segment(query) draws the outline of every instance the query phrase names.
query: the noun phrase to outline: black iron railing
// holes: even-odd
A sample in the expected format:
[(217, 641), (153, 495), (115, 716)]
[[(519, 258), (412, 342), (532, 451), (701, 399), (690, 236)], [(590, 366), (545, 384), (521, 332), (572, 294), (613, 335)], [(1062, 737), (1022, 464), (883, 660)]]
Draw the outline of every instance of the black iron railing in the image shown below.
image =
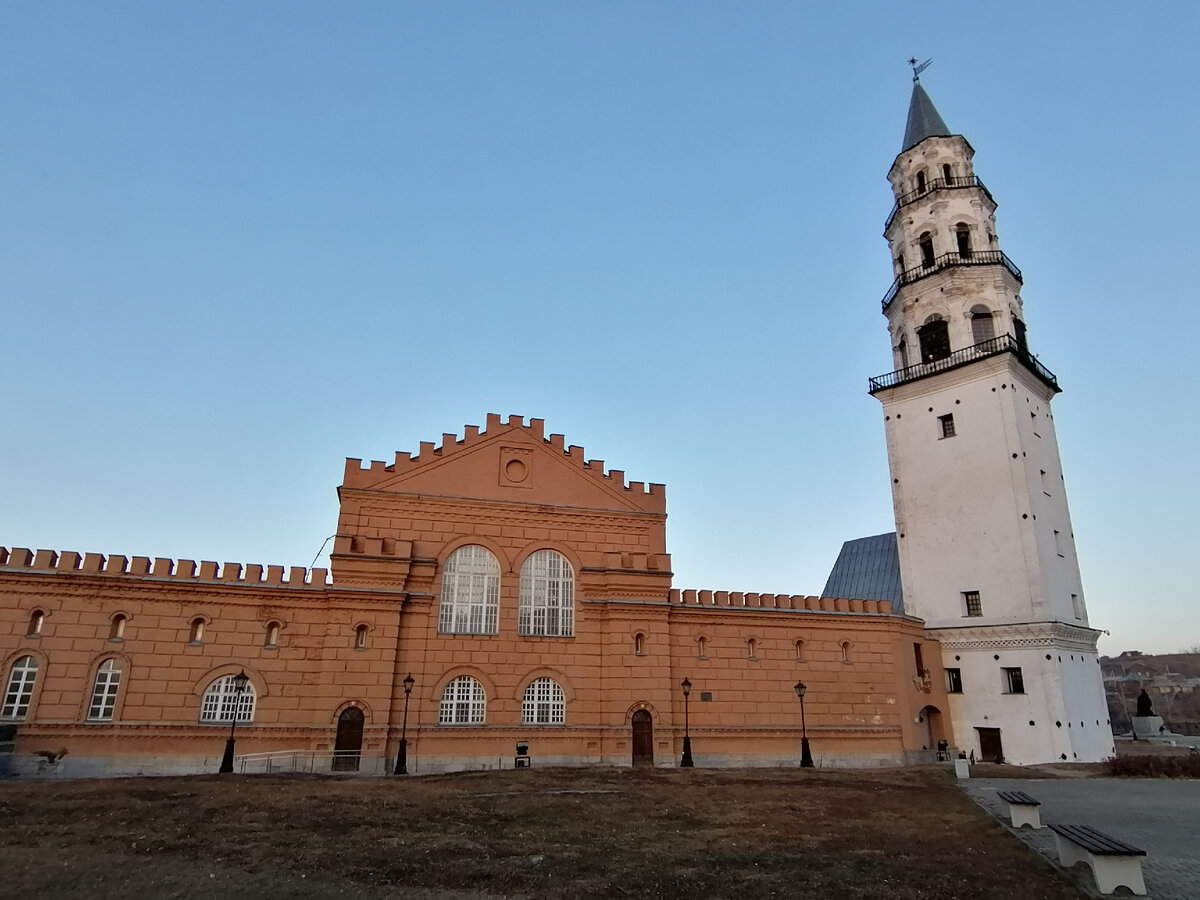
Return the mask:
[(890, 373), (869, 379), (869, 392), (873, 394), (881, 390), (953, 369), (981, 359), (1008, 352), (1013, 354), (1037, 377), (1056, 392), (1060, 391), (1056, 376), (1042, 364), (1012, 335), (1006, 334), (954, 352), (943, 358), (929, 362), (916, 364)]
[(906, 270), (897, 277), (883, 298), (882, 307), (885, 312), (901, 286), (909, 284), (947, 268), (966, 266), (1003, 265), (1019, 282), (1023, 283), (1023, 276), (1018, 267), (1001, 251), (968, 251), (946, 253), (931, 260), (928, 265), (923, 265)]
[(885, 231), (889, 228), (899, 210), (934, 191), (946, 189), (958, 189), (978, 187), (994, 203), (991, 193), (977, 176), (953, 176), (949, 178), (938, 178), (930, 180), (926, 183), (925, 187), (914, 190), (900, 196), (895, 203), (885, 223)]

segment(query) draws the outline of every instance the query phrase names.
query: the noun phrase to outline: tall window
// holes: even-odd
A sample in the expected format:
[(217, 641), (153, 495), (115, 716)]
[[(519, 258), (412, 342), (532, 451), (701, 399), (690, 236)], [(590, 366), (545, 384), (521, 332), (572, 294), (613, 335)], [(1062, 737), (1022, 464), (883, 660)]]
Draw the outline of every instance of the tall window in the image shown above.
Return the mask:
[(494, 634), (498, 631), (499, 584), (500, 568), (496, 558), (484, 547), (477, 545), (465, 545), (451, 553), (444, 566), (438, 628), (441, 633)]
[(522, 706), (522, 723), (526, 725), (559, 725), (565, 722), (565, 695), (560, 685), (551, 678), (543, 677), (533, 681), (525, 691)]
[(923, 192), (927, 189), (927, 176), (925, 170), (922, 170), (917, 173), (917, 190)]
[(634, 635), (634, 651), (636, 655), (644, 655), (645, 651), (645, 637), (644, 633), (639, 632)]
[(909, 367), (909, 358), (908, 347), (905, 339), (902, 337), (897, 347), (899, 358), (899, 365), (901, 369)]
[(369, 628), (366, 624), (360, 624), (355, 628), (354, 649), (359, 650), (365, 650), (367, 647), (367, 643)]
[(969, 226), (964, 223), (961, 223), (956, 226), (955, 231), (958, 252), (960, 257), (967, 258), (971, 257), (971, 247)]
[(956, 436), (956, 432), (953, 414), (947, 414), (938, 417), (940, 439), (948, 438)]
[(982, 617), (982, 612), (981, 600), (979, 591), (967, 591), (962, 594), (967, 617)]
[(757, 642), (755, 638), (752, 637), (747, 640), (747, 650), (748, 658), (753, 660), (757, 658)]
[(795, 640), (795, 657), (797, 661), (804, 661), (805, 657), (804, 655), (805, 643), (802, 639)]
[(1082, 599), (1080, 595), (1072, 593), (1071, 598), (1073, 609), (1075, 619), (1084, 619), (1084, 607)]
[(189, 644), (199, 644), (203, 642), (203, 638), (205, 623), (203, 617), (196, 617), (191, 620), (189, 630)]
[(127, 616), (118, 613), (113, 616), (110, 622), (110, 629), (108, 639), (114, 641), (121, 641), (124, 637), (124, 632)]
[(1006, 667), (1002, 669), (1004, 693), (1019, 694), (1025, 693), (1022, 671), (1020, 667)]
[(980, 305), (971, 308), (971, 322), (973, 343), (978, 344), (990, 340), (995, 337), (994, 321), (992, 313), (987, 307)]
[(922, 647), (920, 643), (913, 643), (914, 657), (916, 673), (919, 677), (924, 677), (927, 673), (924, 665)]
[(38, 636), (42, 633), (45, 617), (45, 612), (39, 609), (35, 609), (31, 614), (26, 634), (28, 637)]
[(248, 723), (253, 721), (256, 696), (252, 682), (247, 682), (244, 690), (240, 695), (235, 692), (235, 675), (228, 675), (217, 679), (209, 685), (202, 698), (200, 722), (205, 723), (231, 723), (235, 716), (238, 723)]
[(572, 566), (563, 555), (554, 550), (544, 549), (530, 555), (521, 568), (518, 631), (520, 635), (551, 636), (571, 636), (573, 632), (574, 574)]
[(963, 693), (961, 668), (946, 668), (945, 670), (947, 693)]
[(919, 239), (919, 245), (921, 256), (921, 265), (926, 268), (934, 265), (935, 257), (932, 237), (929, 232), (923, 232)]
[(917, 330), (921, 349), (921, 362), (926, 363), (933, 362), (950, 356), (951, 351), (948, 330), (948, 323), (938, 315), (934, 314)]
[(946, 181), (948, 185), (951, 184), (953, 176), (952, 173), (952, 167), (948, 164), (943, 164), (942, 168), (943, 176)]
[(17, 660), (12, 667), (5, 692), (3, 705), (0, 709), (0, 717), (8, 719), (24, 719), (28, 712), (36, 679), (38, 666), (37, 660), (30, 655)]
[(707, 658), (706, 648), (707, 640), (704, 636), (697, 637), (698, 658), (703, 659)]
[(480, 725), (484, 723), (485, 717), (486, 696), (482, 685), (475, 679), (469, 676), (461, 676), (448, 683), (442, 695), (439, 710), (439, 725)]
[(97, 670), (91, 700), (87, 717), (89, 721), (110, 721), (113, 717), (121, 676), (121, 665), (119, 660), (110, 659), (103, 662)]
[(267, 626), (264, 644), (264, 648), (273, 649), (278, 647), (281, 624), (277, 621), (270, 621)]

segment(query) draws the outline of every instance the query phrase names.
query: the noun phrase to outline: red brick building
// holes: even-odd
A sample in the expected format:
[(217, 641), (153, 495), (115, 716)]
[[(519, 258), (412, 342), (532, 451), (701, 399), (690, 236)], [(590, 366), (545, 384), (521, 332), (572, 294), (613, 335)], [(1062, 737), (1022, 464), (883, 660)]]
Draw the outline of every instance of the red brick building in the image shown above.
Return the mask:
[[(674, 589), (665, 539), (666, 506), (663, 485), (632, 482), (533, 420), (489, 416), (487, 423), (384, 462), (347, 461), (331, 571), (150, 558), (0, 549), (0, 650), (5, 688), (0, 721), (18, 725), (17, 755), (65, 749), (64, 772), (215, 771), (235, 713), (238, 755), (312, 751), (320, 768), (336, 746), (344, 766), (390, 770), (404, 733), (410, 773), (512, 765), (516, 742), (528, 742), (534, 764), (678, 765), (685, 731), (684, 678), (691, 682), (686, 721), (697, 765), (793, 765), (800, 759), (801, 707), (793, 686), (804, 681), (806, 728), (817, 764), (869, 764), (922, 759), (949, 728), (939, 649), (916, 619), (892, 613), (887, 602)], [(244, 670), (250, 681), (244, 694), (235, 695), (233, 676)], [(412, 675), (406, 718), (404, 679)]]

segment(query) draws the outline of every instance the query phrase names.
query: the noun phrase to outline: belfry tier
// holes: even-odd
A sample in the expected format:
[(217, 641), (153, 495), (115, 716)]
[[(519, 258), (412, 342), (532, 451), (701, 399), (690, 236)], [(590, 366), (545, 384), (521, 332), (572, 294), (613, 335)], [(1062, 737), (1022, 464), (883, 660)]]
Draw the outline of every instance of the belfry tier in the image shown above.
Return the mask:
[[(872, 390), (926, 375), (930, 364), (952, 365), (1011, 349), (1026, 354), (1026, 341), (1020, 292), (1023, 281), (1019, 268), (1000, 250), (995, 218), (996, 202), (973, 168), (974, 149), (963, 136), (951, 134), (918, 81), (914, 86), (903, 148), (887, 174), (896, 200), (883, 230), (889, 243), (895, 279), (881, 302), (889, 328), (896, 369), (881, 386), (872, 381)], [(1036, 373), (1056, 390), (1051, 373), (1043, 370)]]

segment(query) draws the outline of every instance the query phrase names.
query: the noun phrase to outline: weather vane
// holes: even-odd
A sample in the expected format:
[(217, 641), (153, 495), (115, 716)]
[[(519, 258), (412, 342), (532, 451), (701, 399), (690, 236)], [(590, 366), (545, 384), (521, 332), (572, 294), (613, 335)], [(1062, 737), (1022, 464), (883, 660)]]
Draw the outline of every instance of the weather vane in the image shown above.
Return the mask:
[(909, 59), (908, 63), (913, 69), (913, 82), (919, 82), (919, 75), (933, 62), (932, 58), (926, 60), (918, 64), (918, 58), (914, 56)]

